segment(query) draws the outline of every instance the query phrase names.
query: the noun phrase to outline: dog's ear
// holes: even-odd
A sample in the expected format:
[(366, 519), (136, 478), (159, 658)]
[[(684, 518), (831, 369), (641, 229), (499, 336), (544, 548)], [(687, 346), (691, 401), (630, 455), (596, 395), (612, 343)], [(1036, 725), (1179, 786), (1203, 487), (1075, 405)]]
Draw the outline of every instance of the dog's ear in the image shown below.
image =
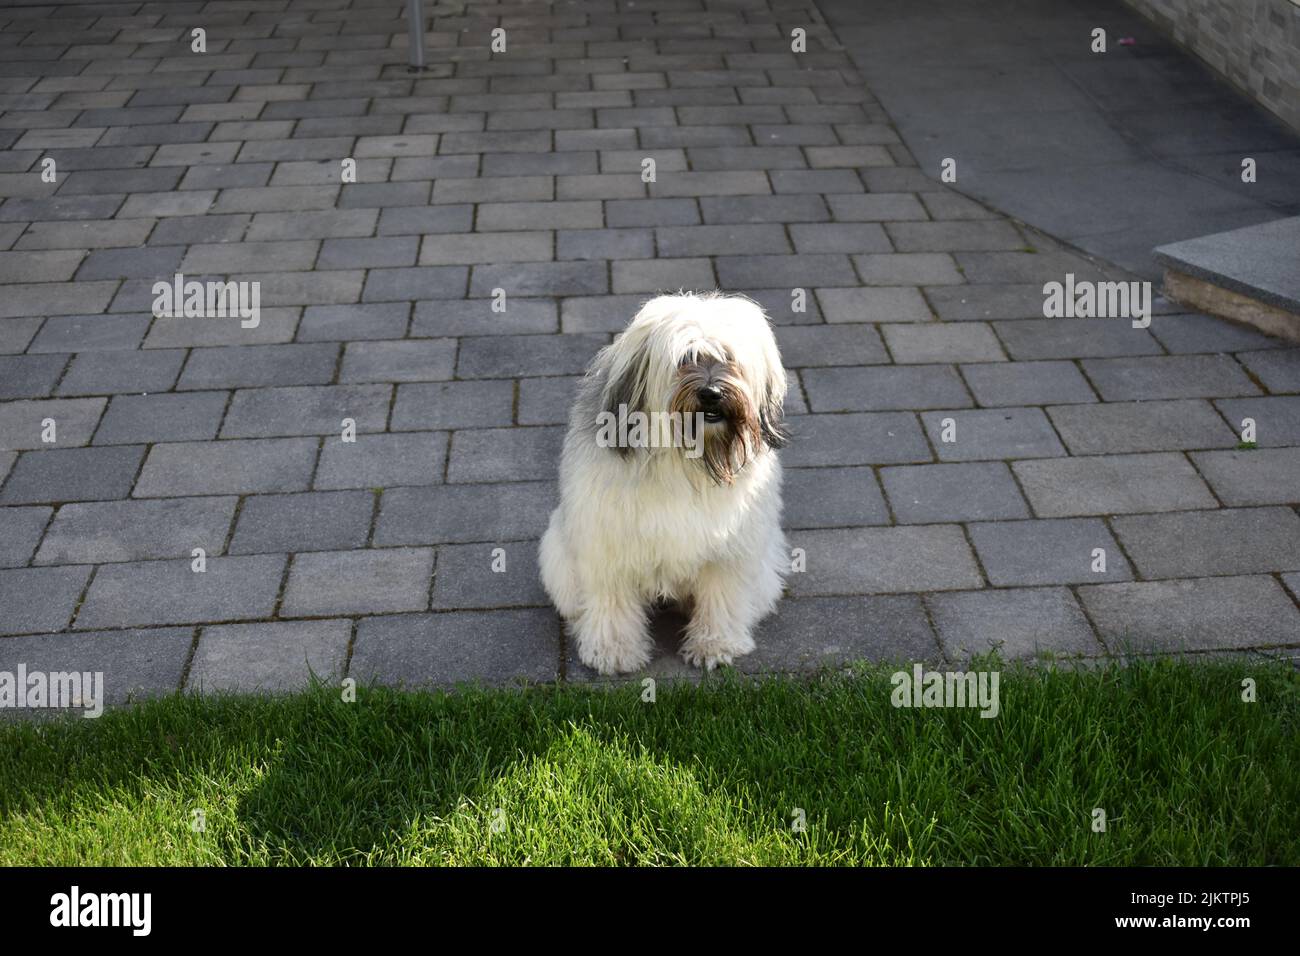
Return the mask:
[(774, 449), (782, 448), (788, 443), (789, 435), (784, 425), (783, 406), (783, 398), (769, 382), (764, 391), (764, 396), (759, 408), (759, 416), (760, 432), (765, 444)]
[[(645, 341), (624, 332), (598, 356), (598, 393), (596, 397), (596, 406), (602, 416), (607, 415), (616, 421), (621, 420), (621, 413), (646, 412), (649, 350)], [(624, 458), (635, 450), (628, 445), (619, 445), (614, 448)]]

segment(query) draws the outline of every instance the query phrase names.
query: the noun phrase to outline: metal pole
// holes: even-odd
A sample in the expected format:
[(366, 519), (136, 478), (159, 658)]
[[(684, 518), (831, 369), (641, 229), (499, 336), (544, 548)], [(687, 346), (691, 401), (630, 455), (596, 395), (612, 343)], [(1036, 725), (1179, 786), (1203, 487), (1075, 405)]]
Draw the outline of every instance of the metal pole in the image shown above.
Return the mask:
[(409, 34), (409, 50), (410, 66), (412, 70), (424, 70), (425, 64), (424, 25), (423, 0), (408, 0), (407, 11)]

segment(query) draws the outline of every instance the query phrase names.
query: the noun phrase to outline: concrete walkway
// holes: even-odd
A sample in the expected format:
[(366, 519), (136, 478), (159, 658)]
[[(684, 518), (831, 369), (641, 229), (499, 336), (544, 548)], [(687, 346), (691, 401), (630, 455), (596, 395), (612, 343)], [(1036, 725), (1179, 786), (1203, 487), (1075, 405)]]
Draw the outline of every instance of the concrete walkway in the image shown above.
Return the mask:
[[(105, 670), (112, 699), (177, 688), (297, 687), (308, 672), (412, 684), (591, 678), (570, 656), (536, 578), (535, 543), (553, 503), (561, 427), (576, 375), (646, 297), (660, 289), (721, 287), (754, 295), (770, 309), (792, 377), (787, 523), (807, 562), (745, 668), (797, 668), (861, 657), (959, 661), (996, 645), (1008, 656), (1300, 647), (1300, 350), (1198, 315), (1159, 314), (1147, 330), (1122, 319), (1043, 319), (1043, 282), (1123, 276), (1007, 221), (923, 174), (810, 0), (440, 5), (431, 24), (428, 73), (407, 73), (402, 3), (255, 1), (167, 6), (126, 2), (5, 7), (0, 19), (0, 635), (0, 670)], [(244, 329), (237, 318), (154, 318), (151, 286), (176, 274), (261, 283), (261, 324)], [(1258, 449), (1236, 451), (1245, 417), (1257, 422)], [(669, 640), (650, 673), (681, 673)], [(791, 53), (789, 32), (808, 29), (808, 53)], [(357, 183), (339, 182), (343, 159), (356, 159)], [(488, 50), (494, 28), (507, 29), (507, 52)], [(193, 28), (206, 29), (206, 53), (190, 51)], [(792, 289), (808, 290), (807, 311), (792, 311)], [(42, 182), (43, 158), (57, 161), (57, 182)], [(656, 182), (640, 179), (645, 157), (657, 161)]]
[[(1300, 214), (1300, 136), (1228, 85), (1119, 0), (821, 0), (822, 11), (923, 168), (936, 177), (943, 158), (958, 158), (958, 188), (1028, 223), (1146, 278), (1158, 280), (1161, 270), (1150, 254), (1156, 246)], [(1256, 182), (1242, 183), (1242, 159), (1256, 159)], [(1092, 30), (1106, 30), (1107, 52), (1092, 52)]]

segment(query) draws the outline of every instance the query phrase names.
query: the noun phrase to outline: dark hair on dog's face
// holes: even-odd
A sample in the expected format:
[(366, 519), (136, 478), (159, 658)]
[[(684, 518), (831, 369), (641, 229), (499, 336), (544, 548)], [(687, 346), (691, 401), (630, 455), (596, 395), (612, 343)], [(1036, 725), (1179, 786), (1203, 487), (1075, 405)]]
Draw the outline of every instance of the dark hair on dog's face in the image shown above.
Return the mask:
[(681, 416), (683, 427), (694, 430), (703, 422), (703, 433), (688, 436), (702, 444), (701, 462), (713, 480), (720, 484), (731, 484), (736, 474), (759, 448), (763, 439), (760, 417), (754, 404), (749, 397), (741, 371), (733, 362), (696, 353), (679, 363), (676, 385), (669, 403), (669, 410)]

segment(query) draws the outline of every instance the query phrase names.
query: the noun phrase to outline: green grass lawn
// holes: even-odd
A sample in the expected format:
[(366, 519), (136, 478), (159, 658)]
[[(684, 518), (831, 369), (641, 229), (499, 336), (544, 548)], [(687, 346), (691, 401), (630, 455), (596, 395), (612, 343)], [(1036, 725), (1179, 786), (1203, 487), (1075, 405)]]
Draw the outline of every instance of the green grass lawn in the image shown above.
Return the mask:
[[(1222, 661), (1140, 663), (1097, 670), (1003, 669), (1000, 716), (984, 720), (974, 710), (894, 709), (888, 667), (805, 679), (712, 680), (704, 687), (659, 684), (656, 702), (642, 702), (640, 686), (411, 693), (361, 688), (354, 704), (325, 687), (290, 697), (170, 698), (88, 719), (0, 723), (0, 864), (818, 864), (912, 865), (1009, 864), (1300, 865), (1300, 681), (1287, 665)], [(1256, 679), (1258, 702), (1242, 702), (1241, 680)], [(1093, 832), (1092, 811), (1106, 811), (1107, 832)], [(202, 833), (192, 828), (195, 809), (206, 816)], [(807, 829), (791, 827), (801, 808)]]

